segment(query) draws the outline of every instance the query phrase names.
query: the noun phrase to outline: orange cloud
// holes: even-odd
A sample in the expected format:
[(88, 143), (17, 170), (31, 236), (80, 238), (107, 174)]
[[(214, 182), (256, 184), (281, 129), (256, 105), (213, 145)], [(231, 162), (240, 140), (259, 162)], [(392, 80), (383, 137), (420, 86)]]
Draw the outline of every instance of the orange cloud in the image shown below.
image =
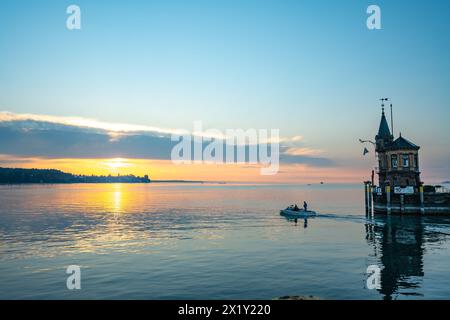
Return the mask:
[(321, 150), (303, 147), (290, 147), (292, 148), (288, 148), (284, 153), (288, 155), (299, 156), (317, 156), (323, 153), (323, 151)]

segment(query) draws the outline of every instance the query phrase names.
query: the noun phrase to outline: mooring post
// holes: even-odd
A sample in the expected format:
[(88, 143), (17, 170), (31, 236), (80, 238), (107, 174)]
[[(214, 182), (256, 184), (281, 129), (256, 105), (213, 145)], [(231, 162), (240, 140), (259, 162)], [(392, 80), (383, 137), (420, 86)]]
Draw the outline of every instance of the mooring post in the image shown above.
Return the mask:
[(369, 206), (369, 212), (371, 216), (373, 212), (372, 208), (373, 210), (373, 192), (372, 183), (369, 183), (368, 190)]
[(366, 180), (364, 183), (364, 189), (365, 195), (364, 193), (365, 198), (364, 196), (365, 202), (365, 206), (366, 216), (369, 212), (368, 203), (368, 183)]
[(425, 187), (421, 186), (419, 188), (420, 199), (420, 203), (421, 207), (420, 209), (422, 214), (426, 213), (425, 212), (424, 203), (424, 188)]
[(390, 186), (386, 186), (386, 193), (387, 201), (386, 206), (387, 204), (387, 213), (390, 214), (391, 214), (391, 193)]
[(400, 201), (401, 213), (403, 214), (405, 211), (404, 197), (403, 193), (401, 196), (400, 194)]
[(366, 209), (366, 215), (369, 211), (369, 204), (367, 202), (367, 183), (368, 182), (364, 181), (364, 206)]

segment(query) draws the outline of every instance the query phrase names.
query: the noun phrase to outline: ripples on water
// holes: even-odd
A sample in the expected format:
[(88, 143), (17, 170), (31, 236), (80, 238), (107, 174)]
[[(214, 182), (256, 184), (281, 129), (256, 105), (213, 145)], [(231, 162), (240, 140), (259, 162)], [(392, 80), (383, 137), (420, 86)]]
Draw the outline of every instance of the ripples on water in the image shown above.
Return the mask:
[[(300, 186), (149, 184), (81, 184), (77, 185), (42, 185), (0, 186), (0, 280), (2, 287), (0, 298), (131, 298), (146, 299), (271, 298), (288, 295), (312, 295), (333, 299), (450, 298), (450, 284), (446, 272), (450, 263), (450, 252), (447, 242), (450, 231), (450, 221), (445, 218), (387, 217), (367, 218), (363, 213), (363, 186), (342, 185)], [(306, 199), (312, 207), (321, 213), (319, 217), (296, 223), (279, 216), (279, 209)], [(65, 266), (75, 264), (82, 266), (82, 289), (76, 292), (65, 289)], [(376, 264), (382, 267), (382, 289), (369, 291), (365, 286), (367, 265)]]

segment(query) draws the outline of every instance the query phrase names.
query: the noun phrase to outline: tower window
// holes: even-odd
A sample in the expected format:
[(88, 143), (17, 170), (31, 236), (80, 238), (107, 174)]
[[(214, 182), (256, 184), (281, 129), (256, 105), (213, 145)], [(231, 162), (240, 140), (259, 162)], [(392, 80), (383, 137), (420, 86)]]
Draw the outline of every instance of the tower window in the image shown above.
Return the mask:
[(393, 168), (397, 168), (398, 166), (398, 162), (397, 155), (391, 155), (391, 167)]
[(403, 156), (402, 154), (402, 166), (406, 168), (409, 167), (409, 156), (408, 154), (404, 154)]

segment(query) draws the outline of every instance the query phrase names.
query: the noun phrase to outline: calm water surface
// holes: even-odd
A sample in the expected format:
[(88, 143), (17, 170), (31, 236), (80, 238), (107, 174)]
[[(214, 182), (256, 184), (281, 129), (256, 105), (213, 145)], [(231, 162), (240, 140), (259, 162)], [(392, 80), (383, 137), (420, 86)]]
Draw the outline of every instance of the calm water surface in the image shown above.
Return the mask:
[[(24, 185), (0, 186), (0, 299), (104, 299), (268, 299), (288, 295), (313, 295), (328, 299), (450, 299), (450, 249), (449, 245), (450, 219), (409, 217), (365, 217), (362, 185), (316, 185), (310, 186), (147, 184), (76, 184), (72, 185)], [(301, 204), (304, 199), (321, 214), (316, 218), (294, 222), (280, 216), (278, 210), (292, 203)], [(367, 266), (376, 264), (382, 268), (380, 290), (370, 290), (366, 288)], [(79, 265), (81, 269), (81, 290), (66, 289), (67, 265)]]

